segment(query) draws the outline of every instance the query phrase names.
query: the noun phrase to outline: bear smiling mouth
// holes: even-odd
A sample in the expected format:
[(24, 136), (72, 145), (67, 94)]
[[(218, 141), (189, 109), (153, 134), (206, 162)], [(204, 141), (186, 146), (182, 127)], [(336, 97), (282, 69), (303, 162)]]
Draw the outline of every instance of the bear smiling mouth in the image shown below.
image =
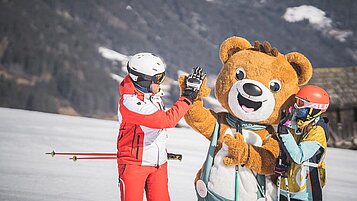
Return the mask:
[(241, 106), (244, 111), (248, 113), (248, 112), (252, 112), (257, 110), (262, 106), (262, 102), (256, 102), (243, 97), (240, 93), (238, 93), (237, 97), (239, 105)]

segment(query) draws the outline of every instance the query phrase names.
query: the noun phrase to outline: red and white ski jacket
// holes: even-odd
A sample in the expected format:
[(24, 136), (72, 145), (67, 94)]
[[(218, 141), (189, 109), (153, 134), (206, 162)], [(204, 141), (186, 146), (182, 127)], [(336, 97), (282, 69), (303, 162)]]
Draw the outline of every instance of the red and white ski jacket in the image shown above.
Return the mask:
[(117, 142), (118, 158), (118, 164), (131, 164), (147, 166), (159, 166), (163, 164), (167, 161), (166, 142), (167, 137), (166, 128), (174, 127), (187, 111), (192, 103), (187, 98), (182, 97), (167, 111), (164, 110), (164, 106), (161, 98), (163, 95), (162, 91), (154, 95), (151, 93), (143, 93), (137, 90), (129, 76), (126, 76), (119, 86), (119, 90), (121, 95), (118, 112), (118, 117), (120, 125)]

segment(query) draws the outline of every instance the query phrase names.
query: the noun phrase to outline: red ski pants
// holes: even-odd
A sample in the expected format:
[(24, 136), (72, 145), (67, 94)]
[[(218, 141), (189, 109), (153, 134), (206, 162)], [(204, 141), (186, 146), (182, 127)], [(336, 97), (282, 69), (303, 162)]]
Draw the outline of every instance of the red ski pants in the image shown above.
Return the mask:
[(121, 201), (143, 201), (144, 188), (145, 189), (147, 201), (170, 201), (168, 190), (168, 182), (167, 167), (167, 163), (166, 163), (158, 167), (148, 166), (141, 166), (125, 164), (126, 165), (118, 165), (119, 178), (120, 184), (120, 193)]

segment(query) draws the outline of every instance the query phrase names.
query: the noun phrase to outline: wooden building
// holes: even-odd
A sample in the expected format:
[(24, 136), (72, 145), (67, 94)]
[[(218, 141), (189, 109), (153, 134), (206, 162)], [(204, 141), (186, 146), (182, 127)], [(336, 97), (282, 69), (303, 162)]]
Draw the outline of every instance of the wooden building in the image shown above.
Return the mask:
[(357, 65), (356, 67), (332, 68), (314, 68), (313, 72), (313, 76), (309, 84), (317, 85), (325, 89), (330, 94), (330, 106), (325, 115), (330, 119), (330, 138), (328, 144), (329, 146), (353, 149), (357, 149)]

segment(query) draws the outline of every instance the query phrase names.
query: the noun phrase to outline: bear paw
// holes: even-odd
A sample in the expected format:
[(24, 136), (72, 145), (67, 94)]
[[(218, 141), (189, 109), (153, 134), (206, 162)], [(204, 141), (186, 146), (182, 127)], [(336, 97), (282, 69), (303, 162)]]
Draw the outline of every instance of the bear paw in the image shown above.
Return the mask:
[(224, 142), (228, 147), (228, 151), (231, 156), (227, 157), (224, 158), (224, 163), (227, 165), (239, 165), (244, 164), (247, 162), (248, 156), (248, 145), (245, 141), (243, 137), (240, 133), (236, 133), (235, 135), (234, 133), (234, 137), (228, 134), (225, 135), (223, 140)]

